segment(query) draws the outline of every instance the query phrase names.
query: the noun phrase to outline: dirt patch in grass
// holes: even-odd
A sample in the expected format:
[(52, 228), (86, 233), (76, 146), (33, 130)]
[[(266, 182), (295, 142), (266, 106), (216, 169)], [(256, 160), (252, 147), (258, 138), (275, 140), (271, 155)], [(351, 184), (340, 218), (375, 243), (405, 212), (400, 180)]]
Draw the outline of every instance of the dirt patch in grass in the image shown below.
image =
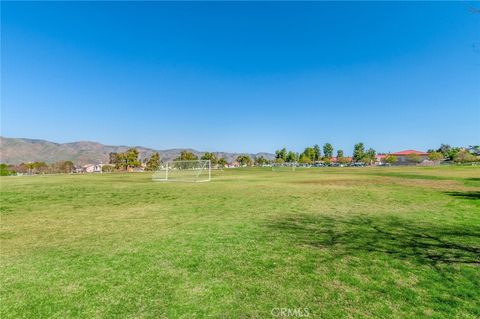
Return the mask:
[(347, 187), (363, 185), (375, 185), (388, 184), (383, 181), (379, 179), (320, 179), (318, 180), (303, 180), (299, 181), (291, 182), (292, 184), (307, 185), (315, 185), (336, 186), (347, 186)]

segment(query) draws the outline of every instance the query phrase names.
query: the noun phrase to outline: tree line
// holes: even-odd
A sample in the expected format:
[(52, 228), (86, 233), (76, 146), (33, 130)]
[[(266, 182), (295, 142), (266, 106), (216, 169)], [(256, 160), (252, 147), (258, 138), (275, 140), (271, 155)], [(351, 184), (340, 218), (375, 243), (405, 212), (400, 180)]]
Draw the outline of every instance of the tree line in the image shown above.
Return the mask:
[(20, 174), (46, 174), (67, 173), (72, 173), (75, 167), (72, 161), (66, 161), (58, 161), (52, 164), (48, 164), (42, 161), (38, 161), (26, 163), (22, 163), (18, 165), (9, 165), (4, 163), (0, 165), (0, 176), (4, 176)]
[[(334, 146), (330, 143), (325, 143), (322, 148), (317, 144), (310, 147), (306, 147), (302, 153), (297, 153), (293, 151), (289, 151), (285, 148), (275, 151), (275, 163), (296, 162), (304, 164), (312, 164), (318, 162), (331, 163), (334, 158)], [(365, 145), (362, 143), (355, 144), (352, 158), (346, 157), (342, 149), (337, 149), (335, 159), (337, 163), (345, 164), (351, 161), (356, 162), (364, 162), (371, 163), (375, 161), (376, 151), (372, 148), (365, 150)]]
[[(301, 154), (284, 148), (275, 151), (275, 158), (272, 162), (263, 156), (256, 156), (252, 158), (247, 154), (238, 155), (235, 160), (242, 166), (261, 166), (276, 163), (287, 163), (296, 162), (304, 164), (312, 164), (316, 162), (331, 163), (333, 159), (333, 153), (337, 154), (335, 159), (338, 164), (356, 163), (360, 162), (370, 164), (375, 163), (377, 152), (372, 148), (366, 149), (363, 143), (354, 144), (352, 158), (346, 157), (343, 150), (339, 148), (335, 153), (332, 144), (326, 143), (321, 147), (317, 144), (310, 147), (306, 147)], [(144, 158), (143, 163), (139, 158), (138, 149), (132, 148), (122, 153), (113, 152), (109, 154), (109, 164), (102, 167), (102, 171), (125, 171), (143, 166), (149, 171), (154, 171), (160, 168), (161, 158), (158, 152), (152, 154), (149, 158)], [(66, 173), (74, 172), (75, 168), (73, 161), (66, 160), (48, 164), (42, 161), (29, 162), (16, 165), (0, 164), (0, 176), (14, 175), (18, 173), (25, 174), (43, 174)], [(434, 162), (446, 161), (458, 163), (480, 162), (480, 146), (476, 145), (467, 147), (453, 147), (447, 144), (441, 144), (439, 148), (427, 150), (428, 159)], [(211, 161), (212, 166), (223, 167), (228, 164), (224, 157), (218, 158), (215, 153), (205, 152), (199, 159)], [(199, 160), (198, 156), (184, 149), (175, 160)], [(390, 164), (397, 162), (397, 156), (390, 154), (384, 154), (383, 162)], [(406, 159), (412, 163), (420, 163), (423, 159), (415, 154), (409, 154)]]
[[(318, 162), (331, 163), (333, 159), (334, 149), (331, 143), (325, 143), (322, 148), (317, 144), (310, 147), (306, 147), (302, 153), (297, 153), (283, 148), (275, 151), (275, 163), (286, 163), (296, 162), (304, 164), (310, 164)], [(445, 160), (458, 163), (466, 163), (479, 161), (480, 151), (480, 146), (469, 146), (468, 148), (452, 147), (447, 144), (443, 144), (437, 149), (431, 149), (427, 151), (428, 155), (428, 159), (434, 162)], [(335, 159), (338, 164), (345, 164), (350, 162), (372, 164), (376, 161), (377, 152), (372, 148), (366, 149), (364, 143), (355, 143), (351, 159), (345, 156), (342, 149), (337, 149)], [(384, 155), (383, 162), (390, 164), (394, 164), (398, 160), (397, 156), (390, 154), (378, 154)], [(414, 163), (419, 163), (423, 160), (418, 154), (411, 154), (407, 156), (407, 161)]]
[[(123, 153), (110, 153), (109, 156), (110, 159), (109, 162), (116, 170), (127, 170), (130, 168), (137, 168), (143, 165), (139, 158), (139, 152), (134, 148), (132, 148)], [(159, 169), (161, 164), (161, 159), (160, 154), (157, 152), (152, 154), (149, 158), (144, 159), (145, 170), (152, 171)], [(222, 157), (218, 159), (215, 153), (206, 152), (199, 158), (202, 160), (210, 160), (213, 166), (223, 166), (227, 164), (226, 159)], [(199, 160), (198, 156), (192, 152), (184, 150), (173, 160), (178, 161)]]

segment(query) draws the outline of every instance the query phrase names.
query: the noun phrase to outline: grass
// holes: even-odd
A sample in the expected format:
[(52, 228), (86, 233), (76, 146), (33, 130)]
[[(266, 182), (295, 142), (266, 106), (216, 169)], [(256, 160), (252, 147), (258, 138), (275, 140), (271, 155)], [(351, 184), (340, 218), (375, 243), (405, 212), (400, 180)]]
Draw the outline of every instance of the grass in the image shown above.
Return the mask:
[(149, 174), (123, 174), (5, 177), (1, 179), (1, 290), (0, 317), (8, 318), (270, 318), (273, 308), (307, 309), (312, 318), (479, 318), (480, 312), (480, 169), (472, 167), (395, 168), (354, 168), (306, 169), (293, 172), (274, 172), (264, 169), (236, 169), (214, 172), (211, 183), (152, 183)]

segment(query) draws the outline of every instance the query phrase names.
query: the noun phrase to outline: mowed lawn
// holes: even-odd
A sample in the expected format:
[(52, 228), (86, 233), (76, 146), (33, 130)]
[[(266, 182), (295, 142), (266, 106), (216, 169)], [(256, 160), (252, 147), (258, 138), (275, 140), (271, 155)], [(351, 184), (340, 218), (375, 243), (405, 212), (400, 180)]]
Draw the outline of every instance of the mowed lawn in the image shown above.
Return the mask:
[(0, 318), (269, 318), (279, 314), (277, 308), (301, 309), (312, 318), (479, 318), (480, 312), (480, 168), (465, 167), (413, 168), (334, 168), (300, 169), (295, 172), (273, 172), (267, 169), (233, 169), (214, 172), (211, 183), (153, 183), (147, 173), (18, 177), (1, 178), (1, 311)]

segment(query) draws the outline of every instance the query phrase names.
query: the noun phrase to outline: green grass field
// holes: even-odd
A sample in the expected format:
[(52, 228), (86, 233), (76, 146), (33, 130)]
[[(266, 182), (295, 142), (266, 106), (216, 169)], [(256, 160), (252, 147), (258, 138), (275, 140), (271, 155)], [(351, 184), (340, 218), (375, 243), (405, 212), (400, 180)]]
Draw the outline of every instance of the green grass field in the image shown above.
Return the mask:
[(152, 183), (149, 174), (104, 174), (19, 177), (1, 178), (1, 318), (269, 318), (279, 314), (276, 308), (307, 309), (310, 318), (479, 318), (480, 312), (480, 168), (466, 167), (436, 168), (328, 168), (298, 170), (294, 172), (273, 172), (267, 169), (234, 169), (214, 172), (211, 183)]

